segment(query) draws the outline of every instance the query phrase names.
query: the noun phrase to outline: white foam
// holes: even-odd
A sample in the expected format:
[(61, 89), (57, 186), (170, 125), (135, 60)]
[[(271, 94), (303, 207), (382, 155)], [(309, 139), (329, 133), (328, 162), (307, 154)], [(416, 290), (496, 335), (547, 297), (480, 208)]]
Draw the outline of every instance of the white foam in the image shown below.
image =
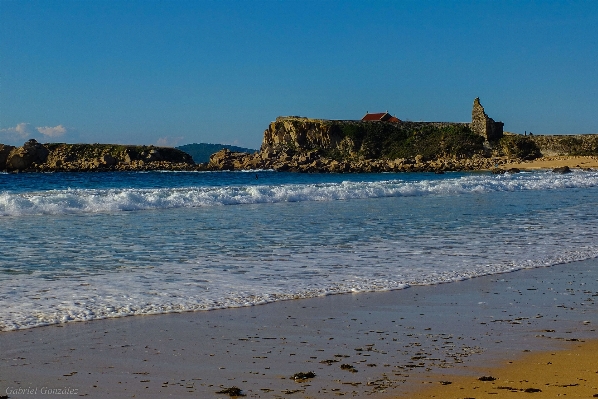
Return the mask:
[(76, 189), (21, 193), (9, 192), (0, 193), (0, 215), (7, 216), (111, 212), (213, 206), (287, 202), (326, 201), (408, 196), (453, 195), (510, 191), (541, 190), (571, 188), (585, 188), (598, 186), (598, 173), (582, 172), (563, 175), (547, 173), (525, 173), (514, 175), (470, 175), (458, 178), (446, 178), (437, 180), (409, 181), (399, 179), (374, 182), (357, 182), (347, 181), (340, 183), (263, 185), (247, 186), (199, 187), (147, 189)]
[[(395, 242), (381, 242), (360, 245), (356, 248), (334, 251), (325, 247), (302, 253), (274, 252), (271, 256), (253, 257), (236, 260), (224, 254), (218, 255), (188, 263), (165, 263), (155, 267), (142, 267), (99, 274), (67, 274), (47, 279), (39, 272), (4, 279), (0, 288), (0, 301), (5, 304), (0, 310), (0, 331), (28, 328), (60, 323), (137, 315), (220, 309), (258, 305), (276, 301), (316, 297), (342, 293), (397, 290), (414, 285), (429, 285), (459, 281), (485, 275), (510, 272), (526, 268), (542, 267), (598, 257), (598, 247), (590, 246), (576, 250), (561, 251), (552, 239), (537, 245), (524, 246), (519, 252), (504, 256), (504, 248), (489, 249), (484, 260), (478, 256), (479, 248), (460, 248), (433, 251), (424, 257), (414, 251), (409, 255), (397, 256), (409, 243), (402, 248)], [(224, 272), (222, 265), (228, 270), (236, 273)]]

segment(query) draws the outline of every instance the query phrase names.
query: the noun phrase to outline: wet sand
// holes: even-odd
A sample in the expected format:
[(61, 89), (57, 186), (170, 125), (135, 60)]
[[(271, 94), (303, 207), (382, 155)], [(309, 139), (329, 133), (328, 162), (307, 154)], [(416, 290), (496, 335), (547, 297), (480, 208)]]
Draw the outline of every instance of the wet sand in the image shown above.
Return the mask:
[[(0, 394), (12, 397), (65, 397), (41, 394), (43, 389), (69, 390), (77, 396), (126, 398), (200, 397), (211, 398), (230, 397), (223, 390), (236, 386), (249, 398), (410, 397), (425, 387), (440, 385), (440, 381), (474, 378), (487, 374), (499, 376), (498, 383), (518, 389), (529, 388), (514, 377), (493, 368), (547, 351), (553, 352), (598, 336), (595, 329), (598, 322), (598, 261), (594, 260), (478, 278), (466, 281), (387, 292), (339, 295), (227, 310), (112, 319), (0, 333)], [(295, 381), (293, 374), (315, 372), (315, 378)], [(33, 395), (21, 396), (18, 389), (29, 390)], [(564, 379), (558, 379), (558, 385), (573, 384)], [(553, 362), (556, 370), (568, 369)], [(494, 390), (502, 395), (508, 390)]]
[(518, 168), (524, 170), (533, 170), (552, 169), (567, 166), (572, 169), (598, 169), (598, 157), (594, 156), (546, 156), (531, 161), (527, 161), (519, 163), (509, 163), (507, 168)]

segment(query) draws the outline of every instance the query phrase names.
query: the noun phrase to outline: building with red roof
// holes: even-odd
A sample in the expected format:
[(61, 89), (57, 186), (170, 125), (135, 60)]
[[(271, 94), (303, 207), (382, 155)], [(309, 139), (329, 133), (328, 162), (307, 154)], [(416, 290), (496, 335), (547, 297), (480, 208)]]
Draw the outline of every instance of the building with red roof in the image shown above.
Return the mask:
[(396, 118), (397, 117), (391, 115), (387, 112), (383, 113), (370, 113), (366, 112), (366, 115), (360, 120), (365, 121), (381, 121), (397, 123), (401, 122), (400, 119)]

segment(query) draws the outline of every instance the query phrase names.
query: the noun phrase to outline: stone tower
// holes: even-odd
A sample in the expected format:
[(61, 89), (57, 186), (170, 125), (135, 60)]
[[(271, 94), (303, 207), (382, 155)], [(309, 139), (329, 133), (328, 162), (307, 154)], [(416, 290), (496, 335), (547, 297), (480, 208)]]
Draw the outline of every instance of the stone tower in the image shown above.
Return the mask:
[(472, 131), (484, 137), (487, 141), (491, 142), (496, 141), (503, 137), (503, 129), (504, 123), (500, 122), (496, 122), (486, 114), (483, 107), (480, 102), (479, 98), (475, 98), (473, 105), (472, 116), (472, 121), (470, 126)]

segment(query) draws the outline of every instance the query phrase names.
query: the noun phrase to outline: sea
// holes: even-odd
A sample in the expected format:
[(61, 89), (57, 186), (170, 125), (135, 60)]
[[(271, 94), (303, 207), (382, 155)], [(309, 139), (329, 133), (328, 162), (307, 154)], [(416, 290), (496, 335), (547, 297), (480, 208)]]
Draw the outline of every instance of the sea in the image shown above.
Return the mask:
[(0, 332), (70, 322), (129, 316), (232, 308), (335, 294), (405, 289), (412, 286), (447, 283), (527, 268), (548, 267), (598, 257), (598, 172), (578, 171), (565, 175), (542, 171), (495, 175), (486, 172), (343, 174), (301, 174), (258, 170), (245, 172), (129, 172), (0, 174)]

